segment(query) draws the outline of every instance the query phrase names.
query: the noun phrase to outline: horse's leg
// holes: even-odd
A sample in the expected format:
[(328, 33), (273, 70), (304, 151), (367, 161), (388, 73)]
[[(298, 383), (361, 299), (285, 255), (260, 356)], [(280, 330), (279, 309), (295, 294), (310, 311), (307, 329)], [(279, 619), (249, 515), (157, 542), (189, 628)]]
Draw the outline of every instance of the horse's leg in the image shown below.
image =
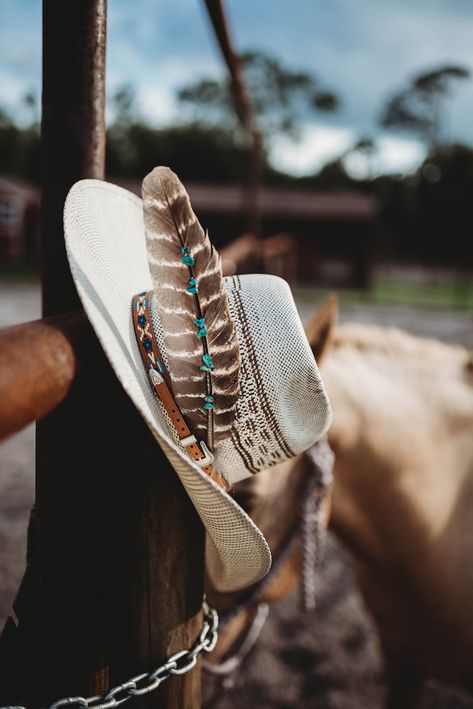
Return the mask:
[(422, 670), (412, 661), (408, 658), (398, 655), (386, 655), (385, 660), (388, 688), (388, 692), (386, 702), (387, 709), (419, 709), (423, 689), (426, 678)]

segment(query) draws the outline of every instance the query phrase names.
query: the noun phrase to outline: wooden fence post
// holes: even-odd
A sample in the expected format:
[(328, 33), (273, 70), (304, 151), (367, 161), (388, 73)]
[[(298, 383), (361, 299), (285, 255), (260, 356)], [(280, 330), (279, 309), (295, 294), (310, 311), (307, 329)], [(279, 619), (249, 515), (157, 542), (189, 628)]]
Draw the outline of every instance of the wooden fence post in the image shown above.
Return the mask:
[[(157, 668), (169, 654), (190, 647), (200, 631), (204, 557), (203, 528), (177, 477), (115, 377), (93, 333), (89, 333), (86, 359), (62, 404), (38, 423), (36, 506), (30, 527), (28, 568), (15, 605), (18, 627), (10, 620), (0, 642), (0, 703), (46, 706), (62, 697), (97, 695), (139, 673)], [(104, 84), (106, 0), (44, 0), (43, 169), (43, 206), (42, 231), (44, 315), (58, 314), (79, 305), (66, 260), (62, 227), (62, 213), (65, 194), (76, 179), (104, 176)], [(167, 681), (155, 693), (130, 701), (130, 707), (200, 707), (200, 665), (190, 673)]]

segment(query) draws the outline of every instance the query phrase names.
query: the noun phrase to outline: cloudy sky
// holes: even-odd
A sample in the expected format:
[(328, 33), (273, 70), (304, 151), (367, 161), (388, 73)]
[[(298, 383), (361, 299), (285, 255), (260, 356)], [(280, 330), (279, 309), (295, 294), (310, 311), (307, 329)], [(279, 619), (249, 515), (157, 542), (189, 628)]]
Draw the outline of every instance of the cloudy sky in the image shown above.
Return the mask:
[[(386, 98), (414, 75), (446, 63), (458, 63), (473, 70), (473, 1), (467, 0), (290, 0), (227, 0), (228, 15), (237, 47), (241, 49), (258, 48), (276, 55), (288, 66), (313, 72), (342, 98), (342, 107), (336, 116), (320, 114), (304, 126), (302, 138), (297, 144), (281, 139), (273, 146), (272, 159), (275, 166), (300, 174), (309, 173), (347, 149), (362, 135), (378, 138), (379, 151), (375, 166), (377, 170), (409, 171), (423, 158), (423, 148), (414, 135), (381, 131), (375, 121)], [(176, 88), (204, 76), (222, 76), (224, 70), (201, 0), (109, 0), (108, 47), (108, 93), (125, 84), (135, 85), (140, 112), (156, 123), (166, 123), (178, 117), (174, 96)], [(21, 97), (28, 91), (40, 92), (41, 40), (41, 0), (0, 0), (0, 105), (14, 113), (19, 120), (26, 120), (25, 110), (21, 108)], [(450, 139), (473, 143), (473, 79), (458, 86), (448, 104), (446, 133)], [(366, 167), (361, 159), (354, 159), (348, 164), (353, 173), (362, 175)]]

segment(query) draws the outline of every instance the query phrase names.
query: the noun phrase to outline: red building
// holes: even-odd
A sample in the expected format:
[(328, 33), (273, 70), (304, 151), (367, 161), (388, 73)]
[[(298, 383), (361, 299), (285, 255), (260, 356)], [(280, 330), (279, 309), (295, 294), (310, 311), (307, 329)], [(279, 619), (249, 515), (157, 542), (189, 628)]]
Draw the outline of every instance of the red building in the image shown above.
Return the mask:
[[(299, 188), (263, 187), (261, 198), (261, 238), (258, 248), (248, 235), (241, 239), (247, 230), (246, 193), (244, 187), (238, 185), (204, 184), (184, 181), (193, 206), (203, 226), (209, 230), (213, 242), (223, 253), (224, 258), (235, 261), (239, 272), (263, 270), (280, 275), (293, 282), (335, 286), (352, 286), (366, 288), (369, 284), (373, 245), (373, 230), (377, 209), (374, 198), (357, 192), (325, 192)], [(137, 180), (119, 182), (125, 187), (140, 196), (141, 186)]]
[[(289, 188), (264, 187), (261, 196), (261, 239), (256, 240), (250, 235), (236, 241), (247, 230), (246, 190), (238, 185), (190, 183), (185, 182), (194, 208), (200, 220), (212, 235), (212, 240), (228, 260), (233, 260), (240, 272), (262, 270), (280, 275), (293, 282), (336, 286), (349, 285), (368, 287), (372, 247), (372, 234), (376, 208), (374, 198), (354, 192), (327, 192)], [(20, 179), (0, 176), (0, 263), (30, 263), (39, 259), (39, 220), (40, 190)], [(142, 191), (139, 180), (111, 180), (138, 194)]]
[(23, 180), (15, 177), (0, 176), (0, 264), (11, 263), (32, 263), (38, 259), (39, 249), (39, 223), (40, 193), (39, 189)]

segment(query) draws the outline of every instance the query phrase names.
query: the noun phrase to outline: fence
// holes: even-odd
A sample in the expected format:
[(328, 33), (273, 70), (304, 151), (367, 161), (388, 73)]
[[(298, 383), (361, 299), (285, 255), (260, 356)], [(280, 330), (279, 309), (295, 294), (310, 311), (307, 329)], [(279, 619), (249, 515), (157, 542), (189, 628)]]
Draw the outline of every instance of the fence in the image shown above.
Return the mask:
[[(105, 94), (106, 0), (43, 0), (42, 205), (42, 272), (43, 320), (10, 328), (0, 333), (0, 436), (4, 437), (37, 419), (36, 502), (30, 523), (27, 568), (14, 605), (16, 619), (9, 618), (0, 640), (0, 704), (48, 705), (62, 696), (101, 694), (130, 677), (158, 666), (171, 653), (191, 646), (201, 629), (204, 573), (204, 535), (202, 525), (172, 469), (116, 379), (83, 312), (70, 275), (65, 252), (62, 222), (63, 199), (74, 182), (83, 178), (104, 179), (105, 125), (104, 116)], [(200, 676), (199, 667), (164, 684), (153, 694), (134, 700), (138, 707), (197, 707), (200, 703)], [(232, 73), (237, 107), (245, 96), (246, 106), (238, 110), (246, 129), (254, 132), (250, 110), (219, 0), (207, 0), (207, 6)]]

